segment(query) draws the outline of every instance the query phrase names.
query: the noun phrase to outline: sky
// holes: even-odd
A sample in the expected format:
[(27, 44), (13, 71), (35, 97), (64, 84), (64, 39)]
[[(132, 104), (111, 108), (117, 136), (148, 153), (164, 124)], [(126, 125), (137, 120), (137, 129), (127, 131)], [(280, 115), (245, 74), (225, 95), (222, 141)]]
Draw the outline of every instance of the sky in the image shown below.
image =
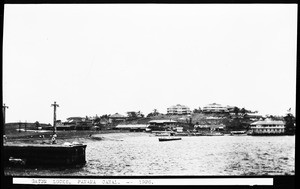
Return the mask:
[(212, 103), (235, 106), (255, 111), (262, 115), (284, 115), (290, 107), (291, 113), (295, 113), (296, 101), (297, 4), (146, 4), (22, 4), (6, 4), (4, 8), (3, 47), (3, 102), (9, 107), (6, 111), (6, 123), (19, 121), (53, 123), (53, 104), (55, 100), (59, 106), (57, 110), (57, 119), (64, 120), (72, 116), (90, 116), (119, 113), (125, 115), (129, 111), (140, 111), (146, 115), (156, 109), (162, 113), (166, 113), (168, 107), (178, 104), (187, 105), (191, 110)]

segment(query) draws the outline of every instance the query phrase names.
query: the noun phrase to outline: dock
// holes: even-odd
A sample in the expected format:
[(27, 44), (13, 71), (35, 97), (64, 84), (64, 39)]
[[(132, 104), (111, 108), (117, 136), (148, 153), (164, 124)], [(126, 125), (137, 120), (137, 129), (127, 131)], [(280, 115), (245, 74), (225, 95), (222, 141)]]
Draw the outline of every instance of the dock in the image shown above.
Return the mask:
[(3, 146), (4, 150), (4, 162), (10, 163), (14, 160), (18, 160), (22, 161), (24, 165), (45, 166), (73, 166), (84, 165), (86, 162), (86, 154), (85, 156), (86, 145), (81, 144), (71, 145), (46, 144), (45, 144), (6, 144)]

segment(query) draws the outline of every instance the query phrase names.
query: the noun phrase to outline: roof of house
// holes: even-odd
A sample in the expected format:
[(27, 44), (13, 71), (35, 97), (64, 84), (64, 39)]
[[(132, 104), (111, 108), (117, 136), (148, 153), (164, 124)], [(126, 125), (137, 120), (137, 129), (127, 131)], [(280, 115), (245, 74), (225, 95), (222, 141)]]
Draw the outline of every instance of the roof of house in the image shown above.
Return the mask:
[(118, 113), (116, 113), (110, 116), (112, 118), (116, 118), (125, 117), (125, 116)]
[(255, 113), (246, 113), (246, 116), (253, 117), (261, 117), (263, 116)]
[(222, 124), (218, 125), (196, 125), (193, 127), (198, 128), (196, 127), (201, 128), (223, 128), (226, 126)]
[(189, 109), (190, 108), (184, 105), (177, 104), (177, 105), (170, 106), (169, 109), (178, 108), (185, 108)]
[(84, 117), (71, 117), (67, 118), (67, 120), (76, 119), (84, 119)]
[(153, 120), (149, 121), (149, 123), (176, 123), (176, 121), (172, 120)]
[(146, 128), (150, 125), (142, 124), (130, 124), (126, 125), (118, 125), (114, 128)]
[(203, 107), (203, 110), (210, 109), (218, 109), (227, 111), (229, 109), (227, 107), (220, 105), (222, 104), (213, 103), (211, 104), (206, 105), (208, 106)]
[(253, 123), (250, 124), (252, 125), (282, 125), (286, 124), (282, 121), (280, 121), (270, 120), (267, 119), (263, 121), (257, 121)]

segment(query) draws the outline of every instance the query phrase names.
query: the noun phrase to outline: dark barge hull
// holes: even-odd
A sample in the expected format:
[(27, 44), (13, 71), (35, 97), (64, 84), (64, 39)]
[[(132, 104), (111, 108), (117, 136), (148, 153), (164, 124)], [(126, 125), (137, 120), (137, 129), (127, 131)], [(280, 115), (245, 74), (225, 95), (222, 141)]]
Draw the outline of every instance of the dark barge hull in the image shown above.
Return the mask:
[(159, 138), (159, 139), (160, 142), (165, 141), (170, 141), (177, 140), (181, 140), (181, 138)]
[(9, 164), (12, 160), (17, 159), (22, 160), (23, 164), (30, 166), (32, 165), (37, 166), (70, 166), (85, 165), (86, 161), (85, 153), (86, 145), (72, 145), (68, 146), (60, 145), (35, 144), (34, 144), (16, 144), (12, 145), (3, 145), (4, 151), (4, 161)]

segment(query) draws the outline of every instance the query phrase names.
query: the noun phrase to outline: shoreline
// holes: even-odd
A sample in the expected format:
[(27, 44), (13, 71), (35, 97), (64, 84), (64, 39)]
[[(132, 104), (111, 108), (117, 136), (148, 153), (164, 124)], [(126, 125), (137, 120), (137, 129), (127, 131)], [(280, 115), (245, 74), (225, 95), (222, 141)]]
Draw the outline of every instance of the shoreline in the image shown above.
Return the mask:
[[(84, 130), (77, 130), (72, 131), (57, 131), (56, 144), (73, 143), (71, 142), (84, 143), (89, 140), (93, 141), (98, 140), (121, 140), (126, 137), (131, 136), (140, 136), (140, 134), (152, 134), (145, 132), (131, 132), (127, 130), (102, 130), (98, 131)], [(47, 130), (43, 130), (39, 132), (37, 131), (18, 132), (10, 133), (6, 135), (7, 139), (5, 144), (23, 144), (21, 143), (30, 144), (34, 144), (32, 143), (41, 144), (51, 144), (51, 139), (54, 132)], [(265, 136), (291, 136), (289, 135), (244, 135), (247, 136), (252, 136), (256, 137)], [(186, 135), (188, 136), (178, 135), (181, 137), (190, 137), (195, 135)], [(237, 136), (242, 137), (238, 135), (231, 136), (231, 137)], [(224, 136), (230, 136), (225, 134)], [(203, 137), (207, 135), (202, 135)], [(202, 136), (198, 136), (196, 137), (200, 137)], [(210, 135), (213, 136), (215, 135)]]
[[(120, 133), (132, 133), (128, 131), (112, 130), (103, 130), (97, 131), (85, 130), (83, 131), (58, 131), (56, 132), (57, 136), (56, 141), (57, 144), (62, 144), (65, 142), (77, 142), (82, 143), (83, 141), (90, 140), (102, 140), (105, 138), (101, 136), (104, 135)], [(42, 131), (38, 132), (34, 131), (28, 131), (26, 132), (20, 132), (10, 133), (6, 135), (7, 139), (6, 140), (6, 144), (30, 143), (45, 144), (50, 144), (53, 133), (52, 131)]]

